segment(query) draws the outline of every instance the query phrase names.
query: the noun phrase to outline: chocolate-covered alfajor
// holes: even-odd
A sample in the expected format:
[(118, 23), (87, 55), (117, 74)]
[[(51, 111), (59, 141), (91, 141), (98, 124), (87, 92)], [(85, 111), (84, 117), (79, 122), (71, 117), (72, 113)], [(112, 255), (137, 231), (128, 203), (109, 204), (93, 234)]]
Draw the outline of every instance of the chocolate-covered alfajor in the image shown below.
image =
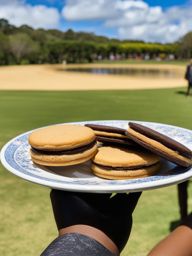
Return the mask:
[(93, 159), (92, 170), (95, 175), (107, 179), (127, 179), (144, 177), (153, 175), (159, 170), (160, 166), (160, 159), (157, 155), (152, 153), (149, 151), (144, 149), (143, 151), (134, 149), (118, 147), (112, 147), (107, 146), (98, 148), (98, 152)]
[(126, 130), (118, 127), (109, 126), (96, 124), (87, 124), (84, 126), (91, 128), (94, 132), (97, 138), (97, 141), (101, 142), (105, 145), (115, 145), (130, 146), (135, 145), (134, 141), (130, 140), (126, 134)]
[(174, 163), (181, 166), (188, 167), (192, 165), (192, 151), (180, 143), (169, 137), (150, 128), (140, 124), (132, 122), (129, 122), (129, 126), (128, 131), (127, 133), (129, 137), (137, 143), (145, 148)]
[(46, 166), (66, 166), (78, 164), (85, 162), (91, 159), (97, 152), (96, 137), (94, 133), (90, 128), (78, 125), (53, 125), (33, 131), (30, 135), (28, 141), (31, 146), (31, 150), (30, 150), (32, 161), (38, 164)]

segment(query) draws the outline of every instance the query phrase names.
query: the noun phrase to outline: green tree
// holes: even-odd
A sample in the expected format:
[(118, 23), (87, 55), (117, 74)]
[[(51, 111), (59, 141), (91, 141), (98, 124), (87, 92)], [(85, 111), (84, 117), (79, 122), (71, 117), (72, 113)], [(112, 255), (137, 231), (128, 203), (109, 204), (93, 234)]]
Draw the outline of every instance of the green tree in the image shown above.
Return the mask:
[(8, 37), (1, 32), (0, 33), (0, 65), (4, 65), (9, 64), (8, 57)]
[(64, 39), (69, 40), (74, 40), (75, 38), (75, 32), (71, 29), (70, 29), (66, 31), (64, 35)]
[(0, 65), (8, 64), (41, 63), (61, 63), (64, 59), (69, 63), (80, 63), (91, 62), (95, 60), (107, 58), (111, 55), (114, 55), (119, 58), (136, 57), (143, 57), (146, 55), (152, 58), (159, 56), (166, 58), (170, 53), (178, 56), (181, 58), (192, 58), (192, 32), (189, 33), (182, 38), (179, 42), (171, 44), (151, 43), (146, 43), (142, 41), (124, 40), (112, 39), (102, 36), (98, 36), (93, 33), (81, 32), (76, 32), (70, 29), (65, 32), (55, 29), (51, 29), (47, 30), (43, 29), (34, 29), (26, 25), (16, 27), (12, 25), (5, 19), (0, 19)]
[(180, 59), (181, 58), (192, 58), (192, 32), (188, 32), (190, 33), (187, 33), (184, 37), (180, 39), (179, 43), (179, 47), (178, 51)]
[(11, 53), (14, 57), (17, 64), (26, 63), (30, 63), (35, 56), (39, 50), (39, 46), (38, 43), (34, 42), (27, 34), (23, 33), (19, 33), (9, 36), (9, 49)]
[(17, 30), (16, 27), (10, 24), (9, 23), (6, 19), (0, 19), (0, 32), (4, 33), (5, 34), (10, 34)]

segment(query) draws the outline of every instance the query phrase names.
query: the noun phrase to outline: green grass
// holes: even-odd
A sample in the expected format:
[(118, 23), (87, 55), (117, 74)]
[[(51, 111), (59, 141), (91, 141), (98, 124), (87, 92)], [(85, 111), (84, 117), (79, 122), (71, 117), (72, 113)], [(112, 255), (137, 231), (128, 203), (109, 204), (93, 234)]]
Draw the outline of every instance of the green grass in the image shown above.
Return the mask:
[[(103, 91), (69, 92), (22, 92), (12, 91), (8, 92), (4, 91), (0, 91), (0, 147), (13, 137), (28, 130), (50, 124), (72, 121), (88, 120), (115, 119), (124, 119), (141, 120), (159, 122), (171, 124), (192, 129), (192, 124), (191, 120), (192, 112), (192, 97), (186, 97), (184, 94), (184, 89), (160, 89), (156, 90), (124, 91)], [(0, 203), (1, 207), (0, 214), (0, 255), (7, 256), (38, 256), (43, 249), (57, 234), (51, 210), (49, 198), (49, 189), (25, 181), (12, 175), (0, 165)], [(168, 234), (170, 222), (178, 219), (178, 214), (176, 189), (175, 185), (167, 188), (144, 192), (135, 213), (135, 222), (130, 240), (122, 255), (141, 256), (145, 256), (150, 249), (163, 237)]]

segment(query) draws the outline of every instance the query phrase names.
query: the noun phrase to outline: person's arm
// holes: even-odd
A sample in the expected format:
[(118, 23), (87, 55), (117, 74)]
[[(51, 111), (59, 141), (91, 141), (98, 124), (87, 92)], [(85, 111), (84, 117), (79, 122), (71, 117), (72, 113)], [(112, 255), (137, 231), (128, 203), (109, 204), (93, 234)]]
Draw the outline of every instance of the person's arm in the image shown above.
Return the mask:
[(192, 214), (188, 216), (188, 217), (184, 223), (178, 227), (169, 235), (153, 248), (151, 252), (147, 255), (150, 256), (192, 256)]
[[(111, 194), (97, 194), (83, 193), (67, 192), (55, 190), (52, 190), (51, 195), (51, 200), (55, 219), (60, 237), (72, 233), (77, 233), (85, 235), (97, 241), (106, 248), (115, 248), (110, 251), (116, 255), (123, 249), (127, 242), (132, 228), (132, 214), (142, 193), (117, 194), (111, 198)], [(41, 254), (45, 256), (50, 254)]]

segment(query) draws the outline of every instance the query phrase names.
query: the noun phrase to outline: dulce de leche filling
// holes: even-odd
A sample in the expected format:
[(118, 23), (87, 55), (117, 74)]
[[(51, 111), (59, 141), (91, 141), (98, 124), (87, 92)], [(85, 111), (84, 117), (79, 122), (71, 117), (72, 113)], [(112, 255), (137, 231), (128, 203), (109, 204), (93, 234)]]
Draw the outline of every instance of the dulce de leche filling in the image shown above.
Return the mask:
[(111, 170), (122, 171), (122, 170), (126, 171), (133, 170), (131, 171), (136, 170), (137, 170), (150, 167), (155, 166), (157, 164), (159, 164), (159, 162), (155, 163), (154, 163), (150, 165), (140, 165), (128, 167), (118, 167), (108, 166), (100, 164), (95, 163), (93, 164), (101, 168), (109, 171)]
[(52, 150), (51, 152), (49, 149), (49, 151), (37, 149), (32, 147), (31, 151), (32, 150), (35, 153), (37, 153), (45, 155), (69, 155), (81, 153), (85, 151), (90, 149), (91, 148), (96, 145), (96, 140), (95, 140), (90, 143), (86, 145), (71, 149), (72, 150), (67, 149), (67, 150), (56, 151)]

